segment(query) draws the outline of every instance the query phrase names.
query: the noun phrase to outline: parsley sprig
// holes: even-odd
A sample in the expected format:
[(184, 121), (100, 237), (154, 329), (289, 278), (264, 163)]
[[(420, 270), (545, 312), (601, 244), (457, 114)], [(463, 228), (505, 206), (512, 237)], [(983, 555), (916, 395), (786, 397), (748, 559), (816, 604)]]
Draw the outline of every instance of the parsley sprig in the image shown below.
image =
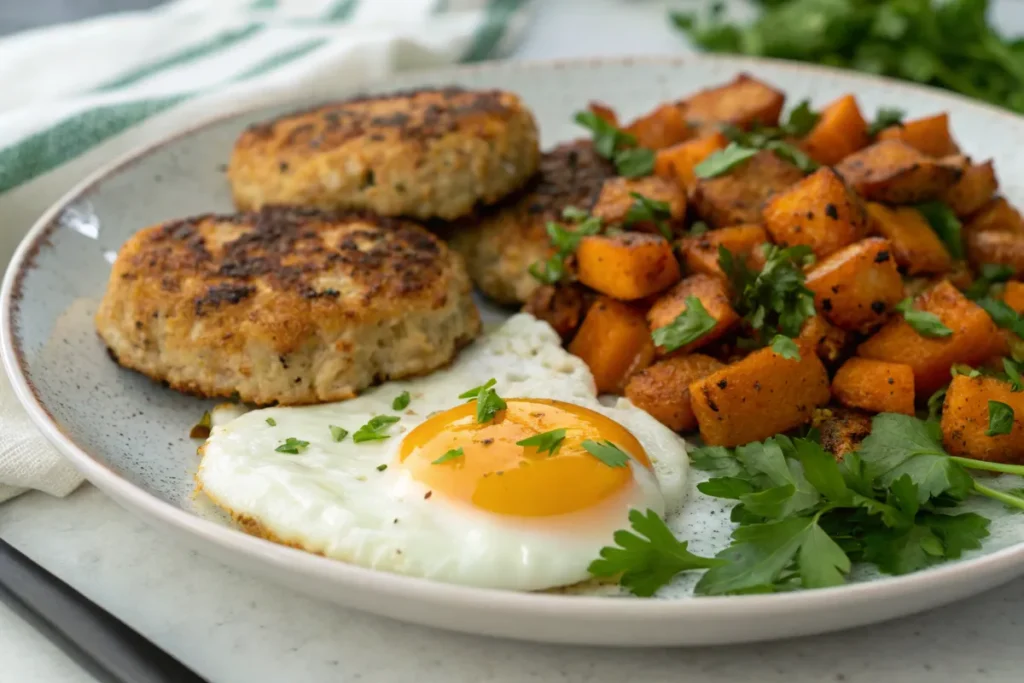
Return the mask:
[(902, 124), (905, 114), (903, 110), (896, 108), (881, 107), (877, 110), (875, 118), (868, 126), (867, 131), (868, 135), (873, 138), (878, 135), (881, 131), (892, 126)]
[(668, 240), (672, 241), (673, 233), (667, 222), (672, 217), (668, 202), (655, 200), (636, 192), (630, 192), (630, 196), (634, 199), (634, 203), (628, 208), (622, 227), (629, 227), (637, 223), (652, 223), (663, 237)]
[(516, 445), (536, 448), (538, 455), (547, 452), (550, 456), (555, 455), (566, 435), (567, 429), (561, 428), (538, 434), (516, 442)]
[(896, 305), (896, 310), (902, 314), (904, 319), (914, 331), (923, 337), (930, 338), (944, 338), (952, 335), (953, 331), (943, 323), (939, 317), (933, 313), (914, 309), (912, 299), (908, 298)]
[(806, 287), (803, 266), (813, 262), (813, 253), (810, 248), (804, 245), (782, 248), (775, 245), (765, 245), (766, 264), (760, 272), (751, 271), (742, 259), (738, 259), (726, 248), (719, 246), (719, 264), (730, 280), (735, 296), (734, 306), (753, 330), (757, 331), (762, 339), (769, 339), (780, 333), (791, 338), (798, 336), (804, 321), (815, 314), (813, 293)]
[(531, 264), (528, 270), (533, 277), (544, 284), (555, 284), (566, 279), (569, 274), (565, 266), (566, 259), (576, 251), (583, 237), (598, 234), (602, 228), (601, 218), (591, 216), (574, 207), (568, 207), (563, 212), (563, 218), (576, 226), (570, 229), (556, 222), (547, 222), (546, 227), (547, 234), (555, 251), (547, 260)]
[(799, 148), (789, 142), (787, 138), (802, 137), (811, 131), (821, 115), (811, 110), (808, 100), (803, 100), (790, 114), (787, 121), (778, 127), (762, 127), (756, 126), (751, 130), (744, 130), (732, 125), (724, 125), (721, 132), (731, 141), (726, 148), (716, 151), (694, 167), (694, 174), (699, 178), (712, 178), (724, 174), (741, 165), (762, 150), (772, 151), (778, 157), (793, 164), (806, 174), (818, 168), (818, 164)]
[(615, 165), (618, 175), (630, 178), (647, 176), (653, 172), (655, 154), (653, 150), (637, 146), (637, 141), (634, 136), (623, 131), (591, 111), (577, 112), (574, 118), (575, 122), (591, 131), (595, 150), (601, 156), (612, 161)]
[(498, 411), (505, 409), (507, 405), (494, 389), (497, 381), (492, 377), (484, 384), (460, 394), (459, 398), (477, 402), (476, 417), (477, 422), (482, 424), (493, 420)]
[(670, 323), (652, 331), (652, 338), (655, 344), (664, 348), (666, 352), (672, 352), (702, 337), (715, 328), (718, 322), (706, 309), (699, 298), (693, 295), (685, 297), (686, 308)]
[(964, 252), (962, 236), (962, 225), (960, 220), (948, 205), (940, 202), (930, 202), (917, 205), (917, 209), (923, 216), (943, 243), (951, 256), (958, 260), (964, 258)]
[(396, 416), (383, 415), (379, 415), (370, 419), (367, 423), (363, 425), (354, 433), (352, 438), (355, 443), (383, 440), (390, 438), (390, 435), (386, 433), (388, 428), (393, 424), (398, 422), (400, 418)]

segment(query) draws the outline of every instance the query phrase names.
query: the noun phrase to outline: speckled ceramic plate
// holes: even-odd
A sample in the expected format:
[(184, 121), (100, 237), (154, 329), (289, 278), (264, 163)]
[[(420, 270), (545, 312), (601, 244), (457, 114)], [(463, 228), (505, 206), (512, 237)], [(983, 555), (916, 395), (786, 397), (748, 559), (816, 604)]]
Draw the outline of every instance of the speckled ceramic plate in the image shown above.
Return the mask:
[[(141, 150), (87, 178), (39, 220), (22, 243), (8, 271), (2, 291), (2, 360), (19, 396), (40, 429), (96, 485), (127, 508), (182, 541), (241, 568), (325, 600), (413, 622), (470, 632), (554, 642), (621, 645), (671, 645), (725, 643), (808, 634), (868, 623), (936, 606), (990, 588), (1024, 571), (1024, 525), (995, 508), (986, 509), (995, 531), (983, 550), (966, 559), (902, 578), (867, 578), (842, 588), (762, 596), (691, 598), (676, 590), (672, 599), (634, 599), (515, 593), (466, 588), (362, 569), (250, 537), (209, 516), (191, 500), (196, 444), (187, 438), (188, 428), (209, 404), (166, 389), (109, 361), (91, 320), (106, 281), (112, 256), (131, 234), (145, 225), (191, 214), (232, 209), (222, 169), (235, 138), (246, 124), (277, 113), (266, 109), (219, 119)], [(570, 115), (590, 99), (606, 100), (628, 116), (697, 89), (726, 81), (744, 69), (788, 92), (791, 103), (809, 96), (816, 105), (853, 90), (867, 111), (896, 104), (913, 116), (949, 110), (962, 147), (977, 158), (994, 158), (1006, 194), (1016, 203), (1023, 203), (1024, 119), (938, 91), (818, 68), (767, 61), (685, 58), (658, 60), (505, 64), (405, 75), (386, 84), (381, 90), (440, 84), (505, 88), (521, 94), (539, 118), (546, 146), (579, 135)], [(712, 536), (706, 504), (687, 508), (681, 526)], [(304, 92), (295, 92), (285, 109), (303, 105)], [(703, 552), (715, 544), (706, 537), (693, 542)]]

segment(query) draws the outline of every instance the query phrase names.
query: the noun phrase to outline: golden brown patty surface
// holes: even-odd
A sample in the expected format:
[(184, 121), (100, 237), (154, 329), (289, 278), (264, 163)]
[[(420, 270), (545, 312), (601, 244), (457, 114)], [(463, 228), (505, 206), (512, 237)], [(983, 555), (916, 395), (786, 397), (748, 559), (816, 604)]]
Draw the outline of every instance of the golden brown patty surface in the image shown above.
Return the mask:
[(249, 127), (237, 141), (227, 170), (237, 208), (248, 211), (267, 205), (281, 204), (333, 209), (369, 210), (379, 215), (452, 220), (468, 214), (478, 204), (492, 204), (521, 187), (536, 171), (540, 154), (535, 119), (516, 95), (498, 90), (475, 91), (449, 88), (395, 93), (328, 104)]
[(306, 210), (271, 209), (256, 213), (221, 216), (209, 215), (150, 227), (137, 233), (121, 249), (96, 318), (97, 330), (118, 362), (180, 390), (207, 396), (239, 395), (246, 402), (300, 404), (349, 398), (373, 383), (429, 372), (450, 362), (457, 350), (478, 335), (480, 322), (462, 260), (431, 233), (409, 222), (356, 215), (328, 215)]

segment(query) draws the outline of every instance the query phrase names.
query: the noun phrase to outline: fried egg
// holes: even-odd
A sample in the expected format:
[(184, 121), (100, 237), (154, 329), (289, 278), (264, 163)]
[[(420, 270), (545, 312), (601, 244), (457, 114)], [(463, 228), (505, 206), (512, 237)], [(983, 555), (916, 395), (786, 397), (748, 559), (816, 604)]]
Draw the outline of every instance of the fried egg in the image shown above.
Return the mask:
[[(249, 412), (214, 427), (203, 448), (197, 488), (253, 533), (315, 553), (366, 567), (464, 585), (515, 590), (538, 590), (570, 585), (589, 579), (588, 565), (627, 523), (630, 509), (652, 510), (667, 518), (682, 508), (688, 463), (683, 439), (625, 400), (609, 407), (599, 402), (591, 374), (583, 362), (565, 351), (551, 327), (526, 314), (519, 314), (464, 351), (449, 368), (415, 380), (388, 383), (346, 402), (306, 407), (270, 408)], [(476, 401), (458, 397), (491, 378), (507, 406), (485, 422), (478, 421)], [(518, 443), (536, 435), (564, 429), (564, 437), (552, 451)], [(629, 457), (618, 461), (593, 454), (593, 443), (609, 445)], [(398, 420), (367, 431), (359, 428), (382, 414)], [(395, 410), (392, 402), (407, 391), (411, 400), (405, 409)]]

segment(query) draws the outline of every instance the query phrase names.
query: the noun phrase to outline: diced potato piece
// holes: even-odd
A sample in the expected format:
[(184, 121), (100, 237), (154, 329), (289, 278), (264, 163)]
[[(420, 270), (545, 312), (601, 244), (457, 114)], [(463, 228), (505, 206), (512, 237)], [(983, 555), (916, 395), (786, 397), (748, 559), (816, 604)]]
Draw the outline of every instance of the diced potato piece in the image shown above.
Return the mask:
[(921, 213), (914, 207), (888, 207), (878, 203), (868, 202), (867, 207), (868, 213), (872, 220), (873, 231), (889, 240), (892, 247), (892, 253), (899, 267), (909, 275), (946, 273), (952, 269), (953, 262), (949, 252)]
[(687, 269), (691, 273), (701, 273), (725, 278), (725, 274), (719, 264), (719, 246), (724, 247), (737, 259), (744, 261), (749, 269), (759, 270), (763, 267), (765, 260), (761, 246), (769, 241), (764, 230), (760, 225), (741, 225), (711, 231), (703, 234), (686, 237), (679, 242), (679, 249)]
[(535, 289), (525, 303), (522, 310), (546, 322), (566, 341), (572, 338), (579, 327), (594, 297), (587, 290), (578, 284), (559, 284), (557, 285), (544, 285)]
[(965, 297), (949, 281), (941, 281), (916, 298), (913, 305), (915, 309), (935, 314), (953, 333), (948, 337), (930, 338), (921, 336), (900, 316), (894, 316), (875, 334), (858, 347), (858, 353), (861, 357), (909, 365), (913, 369), (916, 389), (921, 396), (929, 395), (948, 381), (950, 369), (955, 362), (974, 366), (981, 363), (1000, 350), (1005, 342), (987, 313)]
[[(973, 378), (962, 375), (953, 378), (946, 395), (941, 422), (944, 446), (951, 455), (996, 462), (1011, 463), (1024, 463), (1024, 392), (1013, 392), (1009, 383), (992, 377), (981, 376)], [(1009, 434), (994, 436), (985, 436), (989, 426), (988, 404), (989, 400), (1004, 403), (1014, 410), (1013, 428)]]
[(680, 271), (670, 243), (662, 237), (638, 232), (628, 232), (617, 235), (596, 235), (583, 238), (580, 242), (576, 254), (579, 281), (597, 291), (622, 300), (639, 299), (664, 290), (679, 280)]
[(831, 364), (836, 363), (845, 353), (850, 344), (851, 335), (845, 331), (829, 323), (819, 314), (806, 319), (797, 338), (801, 346), (813, 348), (822, 361)]
[(591, 101), (588, 106), (589, 110), (603, 120), (615, 127), (619, 129), (619, 123), (617, 113), (613, 108), (598, 101)]
[[(616, 177), (605, 180), (595, 205), (591, 210), (591, 215), (599, 217), (603, 220), (605, 225), (619, 225), (624, 222), (630, 209), (637, 201), (630, 193), (637, 193), (652, 200), (668, 203), (670, 218), (665, 221), (667, 228), (681, 230), (686, 211), (686, 194), (675, 182), (656, 176), (633, 178)], [(655, 233), (659, 233), (657, 226), (652, 222), (647, 222), (630, 224), (629, 229)]]
[(747, 161), (723, 175), (712, 178), (697, 179), (693, 194), (694, 207), (699, 216), (715, 227), (721, 228), (739, 224), (760, 222), (762, 209), (766, 200), (804, 178), (803, 174), (795, 165), (783, 160), (771, 151), (762, 151)]
[(636, 138), (638, 146), (655, 150), (666, 148), (684, 141), (692, 135), (691, 130), (678, 106), (674, 104), (663, 104), (651, 112), (637, 119), (623, 130)]
[(998, 189), (998, 183), (994, 170), (993, 162), (991, 160), (982, 164), (972, 164), (967, 166), (960, 180), (942, 195), (941, 201), (949, 206), (957, 216), (964, 218), (978, 212), (992, 197)]
[(718, 131), (658, 151), (656, 155), (654, 171), (657, 176), (676, 181), (683, 190), (688, 190), (694, 186), (696, 182), (694, 168), (701, 162), (716, 151), (723, 149), (728, 145), (728, 139)]
[(903, 283), (891, 253), (891, 246), (888, 240), (881, 238), (868, 238), (842, 249), (817, 264), (807, 273), (806, 286), (814, 293), (816, 306), (829, 321), (847, 331), (867, 332), (884, 322), (889, 312), (903, 297)]
[(631, 377), (625, 388), (625, 396), (637, 407), (645, 411), (663, 424), (677, 432), (694, 430), (697, 424), (691, 405), (689, 388), (691, 383), (725, 366), (714, 358), (699, 353), (663, 359)]
[[(698, 298), (710, 316), (716, 320), (716, 325), (707, 334), (673, 352), (679, 355), (683, 355), (706, 345), (722, 336), (739, 320), (738, 314), (732, 308), (726, 283), (721, 278), (700, 274), (686, 277), (656, 300), (647, 313), (649, 328), (653, 331), (670, 324), (687, 309), (686, 300), (690, 295)], [(664, 353), (666, 349), (658, 348), (659, 353)]]
[(1002, 296), (1003, 300), (1014, 310), (1018, 313), (1024, 313), (1024, 283), (1013, 281), (1006, 283)]
[(855, 97), (850, 93), (829, 104), (821, 113), (821, 117), (815, 126), (802, 142), (802, 146), (811, 157), (821, 164), (833, 166), (849, 155), (867, 146), (871, 142), (867, 130), (867, 125), (862, 115)]
[(967, 225), (965, 230), (969, 233), (992, 232), (1005, 232), (1017, 234), (1024, 234), (1024, 219), (1018, 210), (1009, 204), (1004, 197), (996, 197), (983, 206)]
[(814, 353), (802, 353), (799, 361), (786, 359), (765, 347), (691, 385), (691, 404), (699, 425), (701, 437), (707, 445), (734, 446), (761, 440), (809, 422), (815, 408), (828, 402), (830, 395), (828, 375), (820, 360)]
[(598, 393), (620, 393), (631, 375), (648, 366), (654, 360), (655, 350), (643, 313), (630, 305), (605, 297), (601, 297), (589, 308), (583, 323), (567, 349), (585, 361), (593, 374)]
[(822, 258), (856, 241), (866, 234), (868, 217), (861, 202), (847, 187), (841, 178), (831, 168), (823, 167), (790, 187), (774, 195), (766, 204), (762, 214), (765, 227), (775, 243), (786, 246), (801, 245), (810, 246), (816, 256)]
[(755, 124), (771, 127), (778, 125), (779, 119), (785, 100), (784, 94), (759, 81), (747, 74), (740, 74), (735, 80), (723, 86), (702, 90), (680, 103), (686, 120), (693, 125), (703, 126), (719, 123), (728, 123), (744, 128), (749, 128)]
[(874, 413), (891, 412), (913, 415), (915, 410), (914, 370), (908, 365), (854, 357), (850, 359), (839, 368), (832, 381), (832, 394), (839, 403), (849, 407), (862, 409)]
[(902, 124), (885, 129), (878, 134), (877, 140), (899, 140), (913, 147), (922, 153), (932, 157), (940, 157), (958, 154), (960, 150), (952, 137), (949, 127), (948, 113), (941, 113), (936, 115), (908, 121)]
[(815, 418), (815, 425), (820, 430), (822, 447), (833, 455), (837, 461), (841, 461), (846, 455), (858, 449), (862, 441), (871, 433), (872, 425), (870, 416), (860, 411), (841, 407), (831, 407), (817, 411)]
[(1014, 277), (1020, 277), (1024, 272), (1024, 234), (1017, 234), (1006, 232), (979, 232), (969, 231), (965, 238), (967, 257), (973, 267), (979, 268), (984, 264), (995, 264), (1011, 266), (1014, 270)]
[(912, 147), (898, 140), (884, 140), (876, 143), (847, 157), (837, 165), (836, 169), (851, 187), (866, 199), (895, 204), (907, 204), (924, 202), (938, 198), (960, 179), (967, 163), (964, 157), (949, 157), (942, 159), (927, 157)]

